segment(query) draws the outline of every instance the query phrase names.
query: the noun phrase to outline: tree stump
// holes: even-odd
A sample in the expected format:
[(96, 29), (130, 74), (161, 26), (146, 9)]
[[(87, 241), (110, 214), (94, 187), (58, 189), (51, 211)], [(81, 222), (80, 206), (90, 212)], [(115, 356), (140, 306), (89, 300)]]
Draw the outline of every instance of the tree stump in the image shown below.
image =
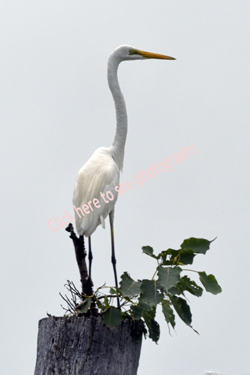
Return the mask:
[(53, 317), (45, 318), (39, 321), (37, 356), (35, 375), (131, 375), (136, 375), (140, 356), (142, 336), (140, 336), (136, 343), (131, 336), (131, 322), (128, 320), (123, 321), (121, 325), (111, 330), (105, 325), (101, 316), (97, 316), (79, 317), (75, 316), (69, 317)]

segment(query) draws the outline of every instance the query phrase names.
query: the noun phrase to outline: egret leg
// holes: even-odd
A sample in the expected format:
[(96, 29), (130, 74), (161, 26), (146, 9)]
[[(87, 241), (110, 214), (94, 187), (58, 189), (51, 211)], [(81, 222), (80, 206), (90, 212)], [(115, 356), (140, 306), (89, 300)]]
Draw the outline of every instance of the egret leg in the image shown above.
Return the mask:
[(91, 236), (89, 236), (88, 239), (88, 251), (89, 267), (89, 276), (91, 280), (91, 274), (92, 260), (93, 258), (91, 246)]
[[(117, 289), (118, 287), (117, 275), (116, 268), (116, 261), (115, 254), (114, 237), (114, 231), (113, 224), (114, 212), (112, 211), (109, 215), (110, 220), (111, 238), (111, 244), (112, 250), (111, 261), (113, 265), (114, 274), (115, 280), (115, 285)], [(119, 297), (117, 297), (117, 306), (120, 310), (120, 304)]]

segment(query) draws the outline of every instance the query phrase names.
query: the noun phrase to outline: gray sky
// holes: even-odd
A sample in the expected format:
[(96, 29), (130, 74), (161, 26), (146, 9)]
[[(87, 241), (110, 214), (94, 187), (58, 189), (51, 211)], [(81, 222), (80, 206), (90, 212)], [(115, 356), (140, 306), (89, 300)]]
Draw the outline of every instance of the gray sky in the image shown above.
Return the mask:
[[(138, 374), (200, 375), (209, 370), (220, 374), (243, 375), (250, 372), (250, 361), (248, 353), (250, 328), (249, 319), (250, 304), (249, 299), (249, 168), (250, 6), (248, 1), (134, 1), (30, 1), (1, 0), (0, 5), (0, 40), (1, 182), (1, 240), (1, 347), (0, 372), (5, 375), (34, 373), (38, 320), (49, 314), (62, 315), (60, 292), (65, 292), (64, 284), (68, 278), (79, 286), (79, 278), (72, 243), (63, 229), (53, 232), (49, 229), (48, 220), (56, 215), (62, 217), (65, 209), (73, 214), (71, 201), (77, 172), (97, 147), (112, 145), (115, 128), (115, 111), (106, 78), (107, 60), (113, 49), (122, 44), (129, 44), (141, 49), (177, 57), (176, 61), (145, 61), (123, 62), (119, 69), (119, 80), (127, 105), (129, 126), (122, 181), (133, 180), (139, 169), (145, 170), (193, 143), (198, 152), (181, 164), (175, 164), (171, 173), (163, 173), (144, 183), (141, 189), (134, 183), (134, 189), (118, 199), (115, 216), (115, 237), (119, 276), (126, 270), (135, 278), (151, 278), (156, 264), (140, 252), (143, 245), (152, 245), (157, 252), (170, 247), (177, 249), (184, 239), (190, 237), (217, 238), (208, 254), (195, 259), (193, 268), (215, 274), (224, 292), (216, 297), (205, 292), (201, 299), (190, 297), (194, 328), (200, 332), (199, 336), (177, 319), (176, 333), (171, 337), (160, 311), (156, 317), (161, 326), (161, 338), (157, 346), (148, 339), (144, 341)], [(92, 237), (94, 257), (93, 276), (96, 287), (103, 283), (114, 285), (110, 254), (109, 230), (99, 227)]]

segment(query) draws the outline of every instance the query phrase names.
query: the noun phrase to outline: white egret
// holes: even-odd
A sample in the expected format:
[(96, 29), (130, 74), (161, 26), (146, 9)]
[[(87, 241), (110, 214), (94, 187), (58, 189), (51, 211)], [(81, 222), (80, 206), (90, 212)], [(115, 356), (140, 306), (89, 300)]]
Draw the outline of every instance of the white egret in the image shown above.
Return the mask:
[(105, 229), (105, 219), (109, 215), (111, 234), (111, 242), (112, 254), (111, 258), (114, 270), (115, 282), (116, 288), (118, 285), (117, 280), (114, 241), (114, 230), (113, 226), (114, 220), (114, 207), (118, 197), (119, 181), (120, 172), (123, 168), (124, 150), (127, 132), (127, 113), (124, 98), (119, 86), (117, 75), (118, 66), (122, 61), (131, 60), (161, 59), (172, 60), (176, 60), (168, 56), (142, 51), (130, 46), (124, 45), (115, 49), (108, 60), (108, 83), (114, 100), (116, 112), (116, 132), (113, 144), (110, 148), (102, 147), (98, 148), (80, 170), (78, 174), (74, 190), (73, 201), (75, 211), (76, 225), (77, 231), (80, 236), (85, 236), (89, 238), (89, 275), (91, 278), (91, 265), (92, 261), (91, 240), (91, 235), (101, 223)]

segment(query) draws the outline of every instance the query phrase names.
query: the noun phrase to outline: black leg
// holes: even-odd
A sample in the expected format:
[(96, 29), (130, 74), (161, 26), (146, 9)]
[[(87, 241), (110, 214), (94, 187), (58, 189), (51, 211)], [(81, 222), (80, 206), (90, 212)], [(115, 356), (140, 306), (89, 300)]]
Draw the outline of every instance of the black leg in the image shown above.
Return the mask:
[[(117, 277), (116, 266), (115, 250), (114, 243), (114, 235), (113, 222), (114, 212), (112, 211), (109, 215), (110, 220), (111, 238), (111, 244), (112, 250), (111, 261), (113, 266), (115, 281), (115, 285), (117, 289), (118, 287)], [(117, 306), (120, 310), (120, 304), (119, 297), (117, 297)]]
[(89, 252), (88, 250), (89, 267), (89, 276), (91, 280), (91, 270), (93, 255), (92, 257), (91, 242), (91, 236), (89, 236), (88, 239), (88, 248)]

